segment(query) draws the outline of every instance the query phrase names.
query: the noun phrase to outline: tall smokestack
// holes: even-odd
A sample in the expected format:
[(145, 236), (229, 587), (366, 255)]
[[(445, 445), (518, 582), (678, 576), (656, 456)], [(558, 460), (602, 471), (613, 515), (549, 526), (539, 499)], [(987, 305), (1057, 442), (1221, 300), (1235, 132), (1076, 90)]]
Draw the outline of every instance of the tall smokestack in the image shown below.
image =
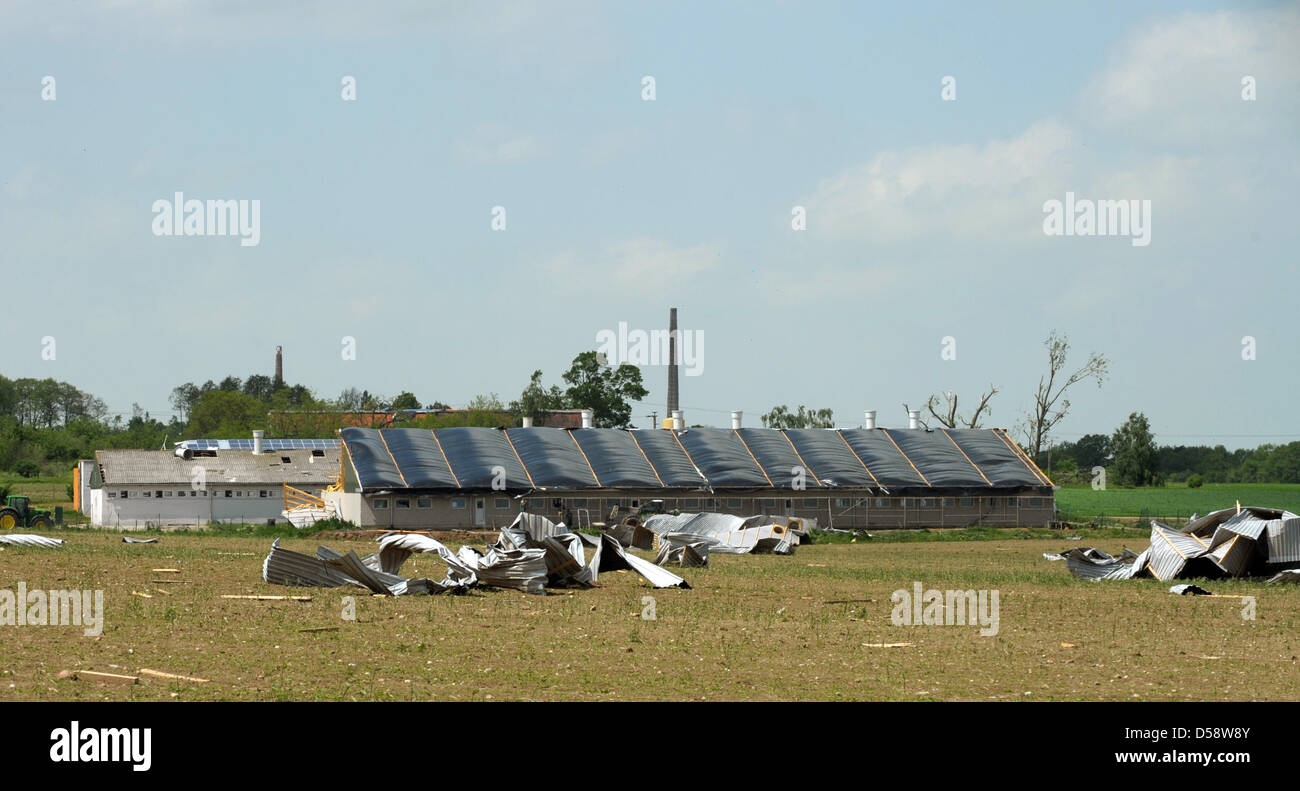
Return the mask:
[(677, 360), (677, 308), (670, 308), (669, 331), (669, 359), (668, 382), (667, 412), (670, 416), (679, 409), (678, 369)]
[(277, 345), (276, 349), (274, 381), (277, 387), (284, 383), (283, 375), (283, 370), (282, 347)]

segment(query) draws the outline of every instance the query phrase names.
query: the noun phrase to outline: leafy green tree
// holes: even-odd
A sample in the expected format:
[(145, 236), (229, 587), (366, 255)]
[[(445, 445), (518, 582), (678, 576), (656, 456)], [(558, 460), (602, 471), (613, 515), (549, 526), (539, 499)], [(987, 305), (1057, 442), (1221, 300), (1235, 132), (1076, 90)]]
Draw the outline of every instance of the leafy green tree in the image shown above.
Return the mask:
[(191, 416), (187, 432), (193, 437), (242, 437), (248, 434), (255, 428), (261, 427), (267, 421), (267, 405), (255, 398), (241, 392), (218, 390), (202, 395)]
[(531, 417), (537, 426), (545, 425), (549, 411), (566, 408), (565, 396), (556, 385), (547, 389), (542, 383), (542, 370), (535, 370), (532, 375), (528, 384), (522, 392), (520, 398), (509, 405), (508, 411), (520, 417)]
[(631, 403), (642, 399), (649, 394), (643, 384), (640, 371), (636, 366), (625, 363), (615, 368), (602, 364), (596, 351), (586, 351), (575, 357), (569, 370), (562, 377), (570, 385), (565, 393), (565, 399), (575, 407), (593, 410), (593, 426), (607, 428), (624, 428), (630, 425), (632, 408)]
[(243, 383), (242, 392), (263, 402), (269, 402), (276, 390), (276, 384), (272, 377), (260, 374), (252, 374)]
[(1136, 486), (1156, 485), (1159, 480), (1158, 453), (1148, 420), (1142, 413), (1131, 413), (1127, 421), (1116, 430), (1111, 439), (1111, 446), (1114, 452), (1113, 479), (1121, 485)]
[(830, 428), (834, 426), (833, 411), (828, 408), (812, 410), (803, 405), (799, 405), (796, 412), (791, 412), (786, 405), (778, 405), (760, 418), (763, 427), (783, 429), (812, 428)]
[(410, 409), (419, 409), (421, 404), (420, 400), (412, 393), (408, 391), (404, 391), (394, 398), (390, 405), (390, 409), (396, 411)]

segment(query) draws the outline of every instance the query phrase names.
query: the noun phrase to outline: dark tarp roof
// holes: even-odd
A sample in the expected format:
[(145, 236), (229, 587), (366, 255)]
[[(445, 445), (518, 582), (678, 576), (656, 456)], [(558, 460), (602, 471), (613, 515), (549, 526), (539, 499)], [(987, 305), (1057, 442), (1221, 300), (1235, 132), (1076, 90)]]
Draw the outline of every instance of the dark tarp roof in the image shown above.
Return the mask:
[(827, 429), (695, 428), (679, 432), (660, 430), (459, 427), (435, 430), (348, 428), (339, 431), (360, 486), (365, 491), (398, 488), (432, 490), (576, 491), (603, 488), (644, 489), (794, 490), (794, 466), (808, 470), (803, 483), (807, 490), (838, 488), (902, 490), (944, 488), (975, 492), (992, 488), (1050, 487), (1050, 483), (1006, 434), (993, 430)]

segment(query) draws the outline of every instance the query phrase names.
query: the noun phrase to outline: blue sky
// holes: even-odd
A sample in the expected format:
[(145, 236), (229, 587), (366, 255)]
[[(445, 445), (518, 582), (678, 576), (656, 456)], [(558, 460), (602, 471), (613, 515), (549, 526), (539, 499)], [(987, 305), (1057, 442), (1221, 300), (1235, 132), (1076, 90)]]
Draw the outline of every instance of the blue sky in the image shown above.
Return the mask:
[[(175, 384), (270, 370), (275, 345), (285, 347), (286, 377), (330, 398), (348, 386), (462, 404), (480, 392), (514, 399), (537, 367), (553, 383), (602, 328), (663, 328), (670, 305), (705, 340), (702, 375), (681, 378), (687, 421), (725, 425), (729, 409), (744, 409), (748, 425), (777, 403), (833, 408), (840, 425), (857, 425), (866, 407), (894, 426), (930, 394), (952, 389), (966, 401), (996, 383), (991, 424), (1015, 427), (1046, 364), (1042, 341), (1053, 328), (1069, 335), (1077, 362), (1096, 349), (1113, 362), (1105, 387), (1079, 386), (1059, 438), (1113, 430), (1132, 411), (1146, 412), (1160, 442), (1245, 446), (1300, 438), (1292, 403), (1300, 377), (1294, 325), (1300, 108), (1300, 10), (1296, 4), (1065, 4), (547, 3), (522, 1), (497, 4), (352, 3), (8, 3), (0, 17), (0, 264), (6, 277), (0, 374), (67, 379), (126, 413), (133, 402), (162, 415)], [(1042, 204), (1069, 191), (1086, 198), (1151, 200), (1151, 245), (1135, 248), (1126, 237), (1046, 237)], [(151, 204), (178, 191), (197, 199), (259, 199), (261, 243), (245, 248), (233, 237), (155, 237)], [(664, 412), (664, 368), (642, 368), (651, 394), (633, 413)], [(507, 230), (491, 230), (491, 207), (506, 207)], [(356, 77), (357, 100), (341, 99), (343, 76)], [(807, 230), (791, 229), (793, 206), (806, 208)], [(341, 359), (343, 336), (356, 338), (356, 360)], [(956, 100), (941, 99), (942, 77), (956, 79)], [(44, 76), (56, 78), (56, 100), (41, 100)], [(656, 100), (642, 101), (643, 76), (655, 77)], [(1243, 102), (1241, 79), (1254, 77), (1257, 99)], [(1256, 360), (1242, 360), (1242, 337), (1255, 338)], [(943, 337), (956, 339), (956, 360), (941, 359)], [(42, 360), (43, 337), (56, 338), (56, 359)]]

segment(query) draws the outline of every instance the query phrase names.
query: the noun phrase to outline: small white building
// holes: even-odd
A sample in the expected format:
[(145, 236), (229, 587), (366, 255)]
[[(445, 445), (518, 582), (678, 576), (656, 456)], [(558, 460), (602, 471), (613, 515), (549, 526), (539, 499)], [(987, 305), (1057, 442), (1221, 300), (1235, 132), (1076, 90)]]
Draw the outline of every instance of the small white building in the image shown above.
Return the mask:
[(337, 448), (303, 448), (266, 450), (260, 453), (249, 449), (204, 449), (178, 448), (175, 452), (163, 450), (97, 450), (83, 507), (93, 525), (135, 528), (207, 524), (211, 522), (240, 523), (283, 523), (285, 485), (317, 495), (339, 478), (341, 454)]

